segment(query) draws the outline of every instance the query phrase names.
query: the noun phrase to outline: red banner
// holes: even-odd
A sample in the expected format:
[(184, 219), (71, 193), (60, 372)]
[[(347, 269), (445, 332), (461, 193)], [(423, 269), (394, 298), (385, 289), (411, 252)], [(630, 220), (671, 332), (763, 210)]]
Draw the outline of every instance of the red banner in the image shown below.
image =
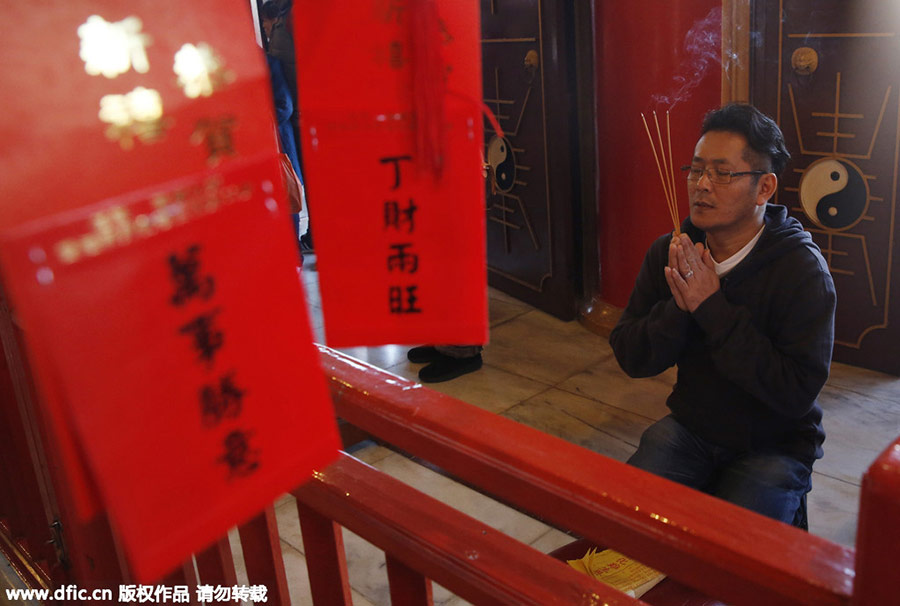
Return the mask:
[(477, 2), (368, 0), (351, 6), (313, 1), (295, 2), (295, 35), (305, 178), (318, 262), (327, 341), (330, 346), (371, 345), (397, 343), (481, 344), (487, 340), (484, 185), (482, 170), (482, 131), (479, 10)]
[(47, 411), (81, 515), (106, 507), (138, 581), (155, 579), (307, 478), (336, 454), (338, 439), (331, 402), (312, 342), (296, 265), (297, 249), (285, 204), (265, 65), (246, 6), (224, 7), (216, 0), (199, 0), (183, 10), (160, 10), (157, 2), (68, 2), (64, 10), (42, 11), (13, 6), (0, 31), (6, 61), (0, 68), (0, 90), (14, 90), (0, 119), (5, 140), (0, 182), (0, 263), (5, 290), (24, 335), (41, 402)]

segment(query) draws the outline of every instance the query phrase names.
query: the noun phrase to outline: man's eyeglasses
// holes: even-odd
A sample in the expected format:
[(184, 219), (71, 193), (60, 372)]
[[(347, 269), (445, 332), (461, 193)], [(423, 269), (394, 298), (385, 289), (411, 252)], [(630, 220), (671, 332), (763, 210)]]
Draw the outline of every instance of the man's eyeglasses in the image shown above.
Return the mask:
[(723, 185), (730, 184), (734, 178), (749, 175), (762, 175), (767, 173), (767, 171), (759, 170), (734, 172), (723, 170), (716, 168), (709, 168), (691, 165), (685, 165), (680, 168), (686, 175), (689, 182), (698, 182), (704, 173), (712, 183)]

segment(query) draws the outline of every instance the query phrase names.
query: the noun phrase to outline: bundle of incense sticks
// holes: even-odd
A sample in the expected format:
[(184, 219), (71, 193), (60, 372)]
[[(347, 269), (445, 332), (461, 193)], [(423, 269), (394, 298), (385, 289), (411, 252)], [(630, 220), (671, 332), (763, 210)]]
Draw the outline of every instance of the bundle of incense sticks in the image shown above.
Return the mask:
[(668, 162), (664, 142), (656, 112), (654, 110), (653, 117), (658, 137), (659, 149), (658, 154), (656, 143), (653, 138), (646, 119), (642, 112), (641, 115), (645, 129), (653, 151), (671, 218), (673, 222), (675, 235), (680, 235), (680, 224), (678, 210), (675, 169), (672, 159), (671, 132), (670, 133), (669, 111), (666, 112), (666, 127), (668, 143)]

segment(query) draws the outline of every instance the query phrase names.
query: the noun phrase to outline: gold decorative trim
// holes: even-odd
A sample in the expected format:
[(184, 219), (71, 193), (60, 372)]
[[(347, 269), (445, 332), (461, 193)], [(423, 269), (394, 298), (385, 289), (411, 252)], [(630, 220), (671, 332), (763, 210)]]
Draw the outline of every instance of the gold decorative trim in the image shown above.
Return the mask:
[(835, 121), (835, 133), (815, 133), (819, 135), (834, 137), (833, 152), (824, 152), (807, 149), (804, 144), (800, 130), (799, 121), (792, 84), (788, 83), (788, 90), (795, 124), (795, 128), (802, 154), (815, 156), (832, 157), (840, 155), (840, 157), (867, 160), (871, 159), (875, 144), (877, 139), (892, 90), (892, 86), (887, 87), (883, 101), (869, 145), (867, 154), (857, 154), (837, 153), (837, 138), (844, 138), (856, 136), (838, 132), (837, 123), (838, 119), (861, 119), (866, 117), (862, 114), (848, 113), (841, 113), (839, 104), (840, 96), (840, 83), (841, 73), (838, 72), (836, 78), (836, 104), (834, 112), (811, 112), (812, 117), (832, 117)]
[(787, 38), (861, 38), (884, 37), (892, 37), (897, 35), (897, 33), (821, 33), (820, 34), (808, 33), (789, 34)]
[(554, 261), (553, 230), (553, 216), (551, 212), (551, 197), (550, 186), (551, 174), (549, 168), (549, 154), (547, 132), (547, 116), (545, 80), (546, 64), (543, 43), (543, 0), (538, 0), (538, 39), (541, 67), (540, 72), (542, 117), (542, 135), (544, 151), (545, 189), (545, 197), (547, 217), (547, 245), (549, 255), (548, 259), (549, 265), (548, 270), (541, 279), (540, 286), (541, 292), (545, 281), (553, 276)]
[[(0, 539), (2, 539), (2, 544), (0, 544), (0, 551), (8, 557), (13, 568), (20, 578), (28, 587), (36, 589), (35, 584), (39, 585), (42, 589), (50, 589), (49, 580), (36, 567), (32, 562), (30, 557), (14, 543), (7, 534), (6, 529), (0, 525)], [(23, 573), (27, 573), (27, 578)]]
[(618, 322), (624, 310), (618, 307), (604, 301), (596, 294), (581, 309), (579, 315), (579, 322), (589, 330), (594, 333), (606, 337), (608, 337), (612, 330)]
[(543, 287), (546, 280), (552, 277), (551, 273), (542, 275), (537, 285), (531, 283), (494, 267), (488, 266), (487, 270), (503, 277), (511, 281), (526, 287), (538, 293), (543, 292)]
[[(782, 104), (782, 71), (783, 67), (782, 62), (784, 33), (783, 29), (784, 17), (784, 4), (783, 0), (779, 0), (778, 39), (778, 61), (776, 98), (776, 122), (780, 127), (782, 124), (781, 112)], [(775, 198), (775, 202), (779, 204), (779, 193), (776, 189)]]
[[(538, 54), (540, 61), (540, 77), (541, 95), (539, 101), (541, 105), (542, 131), (542, 141), (544, 156), (545, 186), (545, 199), (547, 218), (546, 241), (547, 256), (546, 267), (542, 268), (545, 272), (538, 279), (536, 284), (495, 267), (487, 266), (488, 271), (498, 275), (538, 293), (544, 292), (544, 286), (547, 280), (553, 277), (554, 252), (553, 241), (553, 220), (551, 212), (550, 187), (549, 154), (547, 139), (547, 128), (544, 51), (543, 46), (542, 0), (537, 1), (537, 21), (538, 37), (504, 38), (482, 38), (481, 43), (516, 43), (529, 42), (538, 44)], [(520, 199), (514, 195), (500, 193), (502, 197), (516, 200), (522, 211), (527, 231), (536, 250), (541, 247), (525, 208)], [(495, 67), (495, 94), (493, 99), (483, 99), (485, 103), (497, 103), (497, 115), (500, 110), (500, 104), (512, 105), (515, 101), (503, 99), (500, 92), (498, 71)], [(514, 130), (505, 132), (513, 139), (518, 132), (533, 89), (529, 85)], [(487, 220), (503, 225), (508, 228), (522, 229), (510, 224), (502, 218), (488, 216)], [(508, 236), (504, 231), (504, 246), (509, 249)], [(524, 153), (525, 150), (513, 147), (512, 152), (519, 154)], [(516, 169), (531, 170), (531, 166), (521, 166), (517, 164)], [(491, 14), (496, 14), (497, 9), (492, 0)], [(486, 127), (484, 132), (493, 132), (492, 128)], [(523, 182), (517, 180), (516, 185), (525, 186)]]
[(750, 48), (751, 0), (722, 0), (722, 50), (721, 100), (723, 105), (730, 102), (748, 102), (750, 85)]
[[(838, 153), (837, 146), (840, 133), (837, 124), (839, 119), (858, 119), (864, 117), (860, 114), (840, 111), (840, 71), (836, 77), (834, 112), (814, 112), (815, 117), (833, 117), (835, 121), (834, 133), (818, 133), (833, 137), (832, 152), (826, 152), (806, 149), (800, 134), (800, 124), (793, 87), (789, 82), (788, 89), (792, 115), (801, 150), (801, 155), (860, 159), (870, 161), (881, 126), (893, 88), (892, 84), (887, 87), (867, 154), (852, 154)], [(889, 328), (890, 301), (894, 237), (896, 221), (900, 159), (900, 99), (898, 99), (897, 123), (895, 129), (892, 195), (890, 211), (890, 224), (888, 230), (888, 248), (883, 318), (881, 324), (873, 324), (862, 331), (855, 342), (835, 339), (835, 344), (854, 349), (861, 349), (862, 342), (867, 335), (875, 330)], [(777, 123), (781, 126), (782, 94), (782, 74), (784, 70), (783, 45), (785, 39), (812, 38), (885, 38), (897, 36), (897, 33), (879, 33), (863, 32), (859, 33), (799, 34), (786, 34), (783, 30), (784, 18), (779, 23), (778, 82), (777, 97)], [(877, 304), (868, 252), (865, 247), (865, 237), (855, 234), (839, 234), (844, 237), (850, 237), (864, 241), (863, 253), (869, 280), (869, 293), (873, 300), (873, 304)], [(814, 233), (825, 233), (829, 240), (828, 250), (832, 248), (831, 242), (836, 232), (808, 229)], [(829, 260), (829, 270), (836, 274), (848, 274), (845, 270), (832, 268)], [(779, 13), (783, 18), (783, 12), (784, 0), (779, 0)], [(876, 178), (871, 175), (862, 175), (867, 180)], [(872, 220), (872, 217), (865, 216), (861, 219)], [(877, 198), (869, 197), (870, 201)]]
[(536, 42), (535, 38), (491, 38), (489, 39), (482, 39), (482, 43), (490, 43), (513, 42)]

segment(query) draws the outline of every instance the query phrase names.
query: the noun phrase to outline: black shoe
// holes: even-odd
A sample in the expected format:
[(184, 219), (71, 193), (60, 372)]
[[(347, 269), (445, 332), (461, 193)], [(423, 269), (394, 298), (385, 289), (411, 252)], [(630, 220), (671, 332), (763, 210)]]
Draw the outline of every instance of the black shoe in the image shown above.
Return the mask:
[(408, 351), (407, 356), (408, 360), (413, 363), (426, 363), (435, 361), (442, 356), (436, 349), (434, 346), (421, 346), (412, 348)]
[(314, 254), (313, 244), (311, 231), (306, 231), (308, 232), (299, 238), (301, 253), (304, 254)]
[(443, 356), (421, 369), (418, 374), (420, 381), (424, 383), (434, 383), (446, 381), (453, 379), (465, 374), (476, 371), (482, 367), (482, 357), (480, 353), (476, 356), (463, 358), (454, 358), (447, 356)]

